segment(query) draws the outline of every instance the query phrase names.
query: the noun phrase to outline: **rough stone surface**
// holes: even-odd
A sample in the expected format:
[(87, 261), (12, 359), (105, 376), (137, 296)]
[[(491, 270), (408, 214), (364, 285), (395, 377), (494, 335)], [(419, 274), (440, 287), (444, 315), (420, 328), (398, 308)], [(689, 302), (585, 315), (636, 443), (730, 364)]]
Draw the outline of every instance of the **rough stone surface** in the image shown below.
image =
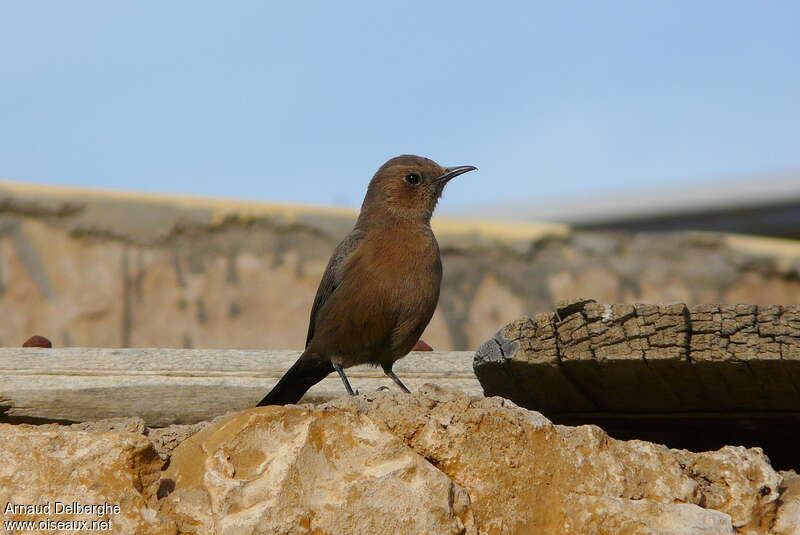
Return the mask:
[[(736, 533), (728, 515), (693, 505), (664, 503), (647, 500), (633, 500), (609, 498), (600, 498), (592, 496), (572, 495), (568, 499), (570, 515), (565, 519), (562, 533), (590, 533), (598, 535), (719, 535)], [(584, 531), (588, 526), (591, 531)]]
[(65, 424), (53, 423), (35, 425), (27, 424), (21, 424), (16, 427), (19, 429), (40, 430), (61, 430), (82, 431), (92, 433), (121, 432), (123, 433), (146, 434), (147, 430), (144, 420), (139, 417), (123, 417), (121, 418), (112, 418), (69, 424), (67, 428)]
[(146, 428), (144, 420), (139, 417), (127, 417), (123, 418), (113, 418), (96, 421), (84, 422), (74, 424), (70, 426), (70, 430), (92, 432), (96, 433), (101, 432), (121, 432), (141, 434), (146, 434)]
[(620, 441), (612, 439), (596, 426), (567, 427), (554, 425), (538, 413), (526, 411), (499, 397), (476, 400), (432, 387), (416, 396), (378, 394), (335, 400), (322, 408), (355, 410), (382, 424), (470, 493), (475, 520), (482, 533), (655, 533), (689, 533), (703, 525), (699, 533), (730, 533), (733, 526), (740, 533), (767, 533), (778, 507), (778, 488), (782, 480), (759, 449), (732, 448), (700, 455), (639, 441)]
[(207, 426), (209, 422), (201, 422), (194, 424), (183, 424), (173, 425), (162, 428), (156, 428), (148, 429), (147, 436), (157, 453), (164, 459), (169, 458), (176, 447), (189, 438)]
[[(776, 473), (760, 450), (731, 447), (697, 454), (640, 441), (618, 441), (594, 426), (569, 427), (553, 424), (539, 413), (519, 408), (505, 398), (472, 398), (428, 384), (414, 395), (379, 392), (338, 399), (325, 404), (257, 408), (231, 413), (204, 425), (142, 430), (138, 419), (86, 423), (79, 426), (0, 426), (0, 498), (24, 504), (47, 500), (120, 503), (121, 514), (113, 518), (118, 533), (340, 533), (457, 533), (466, 535), (583, 533), (599, 535), (796, 535), (800, 520), (800, 480), (794, 472)], [(162, 463), (148, 439), (161, 444)], [(108, 429), (125, 429), (137, 432), (112, 432)]]
[(211, 422), (205, 421), (189, 424), (178, 424), (161, 427), (148, 427), (143, 419), (139, 417), (125, 417), (121, 418), (112, 418), (69, 424), (50, 423), (37, 425), (29, 424), (19, 424), (13, 427), (19, 430), (27, 430), (31, 432), (42, 431), (80, 431), (94, 434), (101, 433), (131, 433), (144, 436), (149, 440), (157, 454), (164, 460), (168, 459), (175, 448), (181, 443), (207, 426)]
[(790, 471), (780, 473), (783, 478), (781, 488), (781, 504), (777, 514), (774, 526), (774, 531), (775, 535), (795, 535), (800, 534), (800, 477), (796, 472)]
[[(110, 521), (114, 533), (147, 534), (176, 534), (174, 522), (149, 505), (148, 498), (158, 480), (162, 463), (151, 445), (144, 436), (132, 433), (99, 431), (105, 426), (99, 425), (94, 432), (73, 430), (69, 428), (48, 429), (0, 424), (0, 502), (4, 504), (22, 505), (51, 504), (50, 512), (3, 514), (1, 520), (72, 522), (84, 520)], [(78, 502), (84, 505), (106, 503), (119, 506), (120, 514), (58, 514), (55, 502), (67, 503)], [(53, 531), (47, 528), (37, 532)]]
[[(719, 450), (710, 452), (692, 453), (682, 450), (673, 450), (682, 470), (700, 485), (703, 507), (724, 511), (730, 516), (734, 527), (756, 533), (766, 531), (774, 521), (773, 501), (781, 496), (781, 487), (782, 477), (773, 470), (768, 459), (761, 450), (727, 446)], [(765, 504), (771, 505), (765, 508)]]
[[(311, 302), (331, 250), (353, 225), (354, 211), (45, 187), (4, 182), (0, 184), (0, 318), (0, 345), (15, 346), (33, 331), (47, 334), (56, 346), (250, 348), (299, 348), (303, 344)], [(440, 305), (423, 338), (438, 350), (474, 349), (511, 318), (546, 310), (559, 300), (589, 293), (602, 301), (783, 304), (800, 302), (800, 244), (788, 241), (694, 233), (657, 234), (643, 233), (572, 232), (562, 225), (456, 221), (435, 216), (434, 223), (441, 246), (445, 273)]]
[(285, 408), (269, 407), (244, 411), (221, 419), (182, 443), (173, 453), (170, 465), (161, 482), (161, 509), (176, 519), (181, 532), (233, 535), (243, 533), (274, 534), (328, 533), (347, 534), (380, 533), (427, 534), (476, 534), (468, 493), (390, 433), (365, 416), (346, 411), (330, 412), (294, 407)]

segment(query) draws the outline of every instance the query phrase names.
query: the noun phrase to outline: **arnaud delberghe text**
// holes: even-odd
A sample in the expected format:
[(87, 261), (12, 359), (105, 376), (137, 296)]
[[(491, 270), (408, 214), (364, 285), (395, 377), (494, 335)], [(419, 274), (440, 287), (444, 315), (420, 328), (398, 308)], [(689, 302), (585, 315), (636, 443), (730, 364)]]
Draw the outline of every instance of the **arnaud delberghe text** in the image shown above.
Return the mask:
[(63, 514), (68, 515), (72, 514), (93, 515), (100, 517), (120, 514), (120, 506), (117, 504), (110, 504), (106, 502), (99, 504), (84, 504), (80, 502), (63, 502), (55, 501), (44, 504), (14, 504), (8, 501), (4, 509), (4, 514), (27, 515), (56, 515)]

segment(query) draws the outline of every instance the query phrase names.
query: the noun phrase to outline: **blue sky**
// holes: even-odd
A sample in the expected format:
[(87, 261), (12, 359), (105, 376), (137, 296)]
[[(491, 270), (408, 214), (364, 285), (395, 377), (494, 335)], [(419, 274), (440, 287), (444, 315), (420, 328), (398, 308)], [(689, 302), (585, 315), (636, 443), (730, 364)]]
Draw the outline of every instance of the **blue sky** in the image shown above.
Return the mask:
[(0, 4), (0, 178), (40, 182), (322, 204), (359, 205), (367, 182), (379, 164), (399, 152), (426, 155), (448, 165), (475, 164), (481, 171), (464, 175), (450, 185), (441, 206), (451, 212), (530, 199), (533, 204), (643, 187), (693, 183), (800, 170), (800, 4), (793, 2), (686, 1), (656, 2), (222, 2), (73, 0), (65, 1), (6, 1)]

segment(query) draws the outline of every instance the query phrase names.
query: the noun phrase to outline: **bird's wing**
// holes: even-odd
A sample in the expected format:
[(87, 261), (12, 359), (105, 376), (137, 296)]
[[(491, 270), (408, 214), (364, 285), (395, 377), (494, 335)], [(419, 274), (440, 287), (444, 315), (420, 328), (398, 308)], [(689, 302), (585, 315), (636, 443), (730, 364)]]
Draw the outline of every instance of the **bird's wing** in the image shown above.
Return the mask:
[(354, 230), (336, 247), (329, 261), (315, 296), (310, 316), (309, 326), (307, 335), (306, 346), (307, 347), (314, 335), (317, 316), (319, 311), (330, 296), (341, 282), (342, 276), (342, 267), (348, 257), (358, 246), (364, 237), (364, 233), (360, 231)]

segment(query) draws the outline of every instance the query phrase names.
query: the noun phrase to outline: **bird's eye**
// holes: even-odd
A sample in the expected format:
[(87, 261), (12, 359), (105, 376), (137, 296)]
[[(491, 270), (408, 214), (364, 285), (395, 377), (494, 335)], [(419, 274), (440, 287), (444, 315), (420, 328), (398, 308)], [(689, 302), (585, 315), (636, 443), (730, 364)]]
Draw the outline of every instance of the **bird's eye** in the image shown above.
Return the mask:
[(416, 185), (420, 183), (421, 182), (421, 178), (419, 174), (415, 173), (411, 173), (411, 174), (406, 175), (405, 179), (409, 184)]

